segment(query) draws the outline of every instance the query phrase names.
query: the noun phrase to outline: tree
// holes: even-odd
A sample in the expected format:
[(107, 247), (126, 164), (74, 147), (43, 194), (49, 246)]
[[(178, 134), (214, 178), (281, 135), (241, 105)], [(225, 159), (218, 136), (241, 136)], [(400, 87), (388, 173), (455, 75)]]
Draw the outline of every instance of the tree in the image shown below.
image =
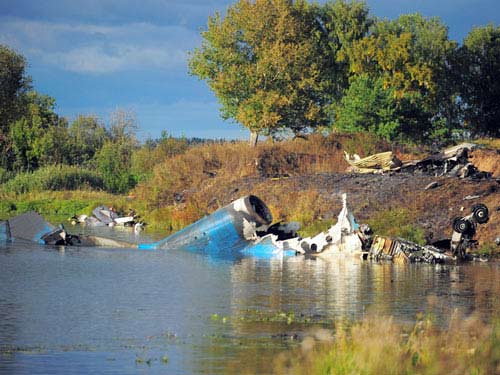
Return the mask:
[(116, 193), (124, 193), (134, 186), (134, 182), (133, 177), (130, 172), (130, 163), (131, 151), (123, 144), (117, 144), (110, 141), (106, 141), (102, 148), (97, 153), (95, 157), (97, 168), (102, 177), (106, 189), (111, 192)]
[(222, 118), (236, 120), (255, 134), (272, 135), (283, 129), (289, 129), (297, 133), (329, 123), (328, 105), (337, 98), (347, 82), (344, 69), (346, 62), (339, 55), (343, 48), (343, 43), (364, 34), (368, 26), (366, 6), (356, 3), (349, 4), (339, 1), (322, 6), (309, 4), (305, 1), (273, 0), (241, 0), (229, 8), (224, 19), (219, 13), (208, 19), (208, 29), (202, 33), (203, 40), (201, 47), (193, 51), (189, 64), (191, 73), (206, 81), (219, 100)]
[(25, 58), (6, 46), (0, 44), (0, 166), (4, 168), (8, 169), (11, 160), (12, 146), (9, 136), (10, 128), (10, 124), (19, 119), (25, 106), (25, 94), (31, 87), (31, 81), (30, 77), (26, 75), (26, 62)]
[(6, 46), (0, 44), (0, 135), (5, 135), (8, 131), (8, 127), (9, 123), (17, 119), (22, 111), (23, 98), (27, 91), (31, 89), (31, 78), (26, 75), (26, 62), (25, 58)]
[(394, 113), (395, 119), (400, 118), (399, 127), (396, 133), (405, 138), (420, 141), (431, 138), (436, 127), (442, 127), (445, 117), (445, 127), (451, 128), (455, 121), (447, 117), (451, 112), (445, 110), (448, 105), (453, 105), (455, 93), (444, 90), (449, 58), (457, 45), (448, 39), (446, 27), (436, 18), (427, 19), (418, 14), (404, 15), (393, 21), (386, 20), (375, 23), (369, 35), (364, 38), (354, 42), (349, 50), (351, 72), (356, 75), (367, 74), (374, 82), (380, 78), (383, 83), (383, 89), (392, 89), (398, 108)]
[(460, 80), (461, 85), (460, 91), (464, 112), (466, 127), (473, 135), (500, 137), (500, 26), (495, 27), (491, 24), (475, 28), (467, 35), (459, 52), (461, 65), (459, 69), (462, 73)]
[(87, 165), (110, 137), (104, 125), (95, 115), (79, 115), (71, 124), (68, 130), (68, 142), (69, 144), (66, 162), (71, 165), (78, 165), (82, 166)]
[(65, 150), (67, 137), (65, 133), (67, 125), (66, 121), (60, 118), (54, 111), (55, 100), (50, 96), (39, 94), (35, 91), (31, 91), (25, 95), (27, 106), (22, 117), (10, 125), (9, 138), (12, 146), (11, 153), (11, 161), (13, 169), (19, 171), (32, 171), (45, 164), (57, 163), (61, 163)]
[(137, 142), (136, 133), (138, 128), (137, 117), (134, 112), (122, 109), (118, 109), (110, 114), (110, 135), (113, 142), (118, 143), (126, 143), (132, 146), (136, 146)]
[(342, 100), (336, 123), (336, 128), (342, 131), (352, 133), (363, 131), (369, 132), (375, 134), (388, 140), (395, 138), (400, 127), (400, 121), (397, 111), (398, 106), (394, 94), (396, 90), (389, 88), (384, 88), (384, 84), (382, 78), (372, 79), (366, 73), (352, 78), (350, 86)]
[(106, 189), (115, 193), (124, 193), (134, 186), (135, 182), (131, 171), (132, 161), (132, 156), (137, 147), (136, 129), (138, 128), (136, 117), (134, 113), (123, 110), (117, 110), (110, 115), (110, 136), (99, 151), (95, 155), (95, 160), (97, 167), (103, 178)]

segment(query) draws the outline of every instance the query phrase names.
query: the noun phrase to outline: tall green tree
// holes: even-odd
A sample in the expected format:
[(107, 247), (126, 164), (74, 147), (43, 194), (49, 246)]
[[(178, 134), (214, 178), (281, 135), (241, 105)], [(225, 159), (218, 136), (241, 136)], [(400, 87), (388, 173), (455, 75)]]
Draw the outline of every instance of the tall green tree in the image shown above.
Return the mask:
[(398, 113), (398, 104), (394, 94), (396, 90), (389, 88), (384, 88), (384, 83), (382, 78), (371, 78), (366, 73), (352, 78), (350, 86), (342, 100), (337, 115), (336, 128), (341, 131), (350, 133), (361, 132), (369, 132), (389, 140), (396, 138), (398, 132), (401, 125)]
[(124, 193), (134, 186), (135, 182), (131, 169), (132, 167), (132, 156), (138, 145), (136, 134), (138, 128), (137, 119), (134, 113), (119, 109), (110, 115), (110, 137), (96, 154), (94, 158), (98, 170), (103, 178), (106, 189), (112, 192), (119, 193)]
[(191, 73), (206, 81), (219, 100), (223, 118), (236, 120), (255, 134), (273, 135), (285, 128), (297, 133), (329, 123), (328, 105), (340, 97), (340, 93), (346, 86), (346, 54), (342, 55), (343, 44), (365, 34), (368, 24), (366, 7), (361, 3), (348, 3), (341, 0), (321, 6), (303, 1), (277, 0), (241, 0), (228, 9), (224, 18), (219, 13), (209, 18), (207, 30), (202, 33), (203, 39), (201, 47), (194, 50), (189, 63)]
[(26, 61), (24, 57), (5, 45), (0, 45), (0, 166), (4, 168), (10, 168), (10, 164), (12, 151), (12, 146), (9, 135), (11, 123), (19, 119), (26, 106), (25, 95), (31, 88), (31, 79), (26, 73)]
[(24, 57), (8, 47), (0, 44), (0, 131), (4, 136), (7, 131), (8, 124), (18, 118), (22, 111), (24, 95), (31, 89), (31, 79), (26, 73), (26, 61)]
[(351, 72), (356, 75), (368, 75), (374, 82), (381, 79), (383, 88), (392, 90), (398, 109), (394, 112), (395, 120), (400, 119), (396, 133), (400, 137), (420, 141), (432, 138), (439, 129), (439, 134), (444, 135), (443, 128), (450, 132), (455, 121), (447, 117), (451, 112), (445, 110), (448, 105), (453, 105), (455, 98), (454, 93), (444, 89), (449, 61), (456, 47), (456, 43), (448, 39), (447, 28), (438, 18), (426, 18), (418, 14), (410, 14), (391, 21), (385, 20), (375, 23), (368, 36), (354, 42), (348, 52), (350, 59)]
[(12, 146), (11, 153), (11, 158), (12, 168), (17, 171), (32, 171), (44, 165), (62, 162), (66, 150), (67, 140), (67, 124), (65, 120), (60, 118), (54, 111), (55, 101), (52, 97), (38, 93), (34, 91), (30, 91), (26, 96), (26, 101), (27, 105), (21, 118), (10, 125), (9, 138)]
[(463, 72), (460, 77), (460, 94), (463, 106), (466, 129), (474, 135), (500, 137), (500, 26), (489, 25), (475, 28), (467, 35), (459, 52), (461, 65), (459, 69)]
[(106, 141), (110, 139), (110, 136), (104, 125), (96, 115), (79, 115), (71, 124), (68, 129), (68, 150), (66, 162), (71, 165), (77, 165), (86, 166), (91, 162), (95, 155), (103, 146)]

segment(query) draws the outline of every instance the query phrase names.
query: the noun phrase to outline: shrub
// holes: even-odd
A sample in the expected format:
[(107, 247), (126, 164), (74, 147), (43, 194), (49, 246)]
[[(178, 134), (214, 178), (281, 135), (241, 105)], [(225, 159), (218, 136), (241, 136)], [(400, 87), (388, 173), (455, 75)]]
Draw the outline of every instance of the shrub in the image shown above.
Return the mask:
[(413, 225), (412, 214), (409, 209), (403, 208), (397, 208), (383, 211), (379, 211), (369, 220), (367, 220), (374, 232), (378, 234), (393, 237), (399, 237), (423, 245), (425, 244), (425, 234), (423, 229)]

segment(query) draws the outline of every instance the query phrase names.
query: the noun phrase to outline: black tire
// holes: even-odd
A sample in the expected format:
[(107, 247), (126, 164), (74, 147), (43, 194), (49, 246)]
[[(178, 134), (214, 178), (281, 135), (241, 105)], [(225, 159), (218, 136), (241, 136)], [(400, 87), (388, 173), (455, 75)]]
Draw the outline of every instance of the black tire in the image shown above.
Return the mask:
[(454, 219), (453, 226), (454, 231), (464, 234), (470, 232), (472, 228), (472, 224), (467, 220), (466, 219), (458, 217)]
[(482, 224), (488, 222), (489, 218), (489, 211), (487, 207), (483, 204), (477, 204), (472, 207), (472, 213), (474, 218), (477, 223)]
[(460, 233), (459, 224), (462, 219), (462, 217), (456, 217), (453, 219), (452, 226), (453, 230)]

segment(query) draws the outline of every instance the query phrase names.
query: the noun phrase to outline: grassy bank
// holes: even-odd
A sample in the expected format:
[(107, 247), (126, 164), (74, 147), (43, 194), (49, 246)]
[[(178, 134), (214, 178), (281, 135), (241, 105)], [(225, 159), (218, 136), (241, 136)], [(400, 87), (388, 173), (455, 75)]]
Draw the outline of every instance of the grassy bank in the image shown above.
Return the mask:
[(58, 223), (64, 223), (67, 219), (76, 214), (83, 214), (90, 215), (93, 209), (101, 204), (109, 205), (125, 211), (131, 205), (130, 200), (125, 196), (114, 195), (108, 193), (85, 190), (76, 190), (72, 191), (45, 191), (20, 194), (4, 193), (0, 194), (0, 219), (7, 219), (13, 216), (21, 214), (28, 211), (36, 211), (55, 224)]
[[(494, 181), (477, 183), (455, 179), (441, 179), (438, 187), (431, 192), (422, 189), (430, 182), (436, 179), (432, 176), (416, 176), (407, 180), (387, 176), (383, 178), (341, 175), (348, 166), (344, 158), (344, 151), (364, 156), (392, 149), (401, 159), (410, 159), (425, 154), (425, 150), (390, 144), (366, 134), (321, 136), (316, 134), (307, 138), (273, 143), (263, 142), (252, 148), (245, 142), (234, 142), (203, 144), (188, 147), (172, 153), (163, 150), (162, 155), (171, 155), (154, 163), (144, 164), (141, 170), (145, 177), (128, 195), (115, 195), (101, 191), (102, 182), (94, 172), (70, 167), (50, 167), (32, 173), (21, 174), (5, 182), (0, 189), (0, 218), (4, 219), (31, 210), (36, 210), (55, 223), (64, 221), (75, 214), (90, 214), (93, 208), (101, 204), (112, 206), (125, 212), (133, 208), (152, 229), (168, 234), (178, 230), (238, 198), (252, 193), (263, 199), (270, 208), (275, 221), (299, 221), (302, 226), (301, 236), (308, 236), (326, 229), (335, 222), (340, 206), (340, 192), (347, 192), (356, 218), (361, 222), (369, 223), (377, 234), (402, 237), (421, 243), (429, 236), (429, 232), (441, 227), (441, 232), (433, 235), (447, 235), (452, 219), (463, 214), (470, 204), (463, 201), (463, 196), (481, 193), (483, 202), (491, 208), (492, 218), (488, 224), (480, 227), (478, 234), (482, 249), (489, 253), (499, 252), (493, 241), (500, 232), (500, 221), (496, 193), (497, 185)], [(488, 168), (499, 164), (496, 151), (477, 153), (473, 161), (483, 167)]]

